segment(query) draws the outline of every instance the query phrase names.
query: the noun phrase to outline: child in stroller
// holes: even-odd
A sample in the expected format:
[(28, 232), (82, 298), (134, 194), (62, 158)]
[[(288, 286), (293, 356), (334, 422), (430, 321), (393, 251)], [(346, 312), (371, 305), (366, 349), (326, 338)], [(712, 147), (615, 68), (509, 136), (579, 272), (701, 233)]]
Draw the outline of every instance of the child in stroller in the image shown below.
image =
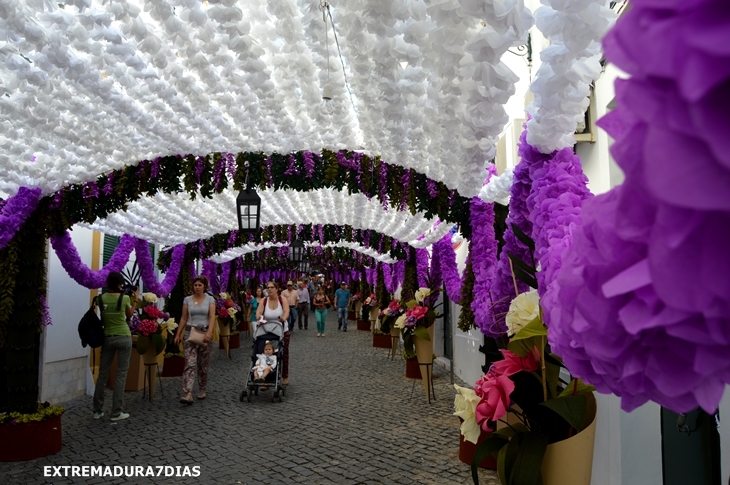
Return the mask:
[(266, 341), (264, 348), (263, 354), (258, 354), (258, 358), (254, 366), (254, 381), (264, 381), (271, 371), (275, 369), (277, 364), (277, 359), (274, 353), (274, 344), (270, 341)]
[[(251, 365), (246, 378), (246, 382), (240, 396), (241, 403), (246, 397), (249, 403), (252, 395), (258, 395), (260, 390), (265, 390), (273, 385), (274, 389), (272, 400), (281, 402), (285, 391), (281, 383), (282, 378), (283, 338), (284, 328), (280, 322), (265, 322), (261, 321), (254, 324), (252, 356)], [(258, 379), (258, 356), (264, 354), (267, 347), (271, 348), (275, 364), (270, 366), (272, 370), (263, 375), (263, 379)]]

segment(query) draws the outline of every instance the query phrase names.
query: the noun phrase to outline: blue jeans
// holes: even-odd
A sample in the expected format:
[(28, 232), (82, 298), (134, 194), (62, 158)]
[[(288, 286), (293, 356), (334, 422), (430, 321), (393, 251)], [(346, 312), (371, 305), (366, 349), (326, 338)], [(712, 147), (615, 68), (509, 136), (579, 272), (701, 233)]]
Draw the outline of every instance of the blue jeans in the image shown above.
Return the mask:
[(111, 368), (115, 354), (118, 354), (118, 364), (114, 386), (113, 395), (112, 411), (111, 416), (114, 417), (119, 415), (123, 412), (125, 383), (130, 363), (130, 359), (132, 350), (132, 336), (105, 336), (103, 342), (101, 349), (99, 373), (97, 378), (93, 401), (93, 410), (95, 413), (103, 411), (104, 399), (104, 392)]
[(337, 308), (338, 322), (338, 330), (341, 326), (344, 330), (347, 330), (348, 314), (348, 309), (349, 308), (346, 307), (342, 308)]
[(288, 320), (289, 330), (291, 332), (293, 332), (295, 326), (297, 321), (297, 308), (293, 306), (289, 307), (290, 312)]

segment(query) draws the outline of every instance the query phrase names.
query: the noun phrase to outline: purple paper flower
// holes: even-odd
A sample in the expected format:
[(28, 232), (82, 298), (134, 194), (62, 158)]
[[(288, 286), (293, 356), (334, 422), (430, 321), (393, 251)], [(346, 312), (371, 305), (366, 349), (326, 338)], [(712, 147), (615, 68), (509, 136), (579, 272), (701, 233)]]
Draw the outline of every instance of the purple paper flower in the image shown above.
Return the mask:
[(416, 248), (416, 260), (417, 278), (419, 287), (425, 287), (428, 285), (429, 273), (429, 257), (427, 249), (423, 248)]
[(379, 196), (384, 210), (388, 210), (389, 206), (388, 195), (387, 196), (388, 186), (388, 167), (386, 163), (380, 163), (379, 170)]
[(113, 188), (114, 178), (115, 174), (113, 172), (108, 175), (107, 180), (102, 190), (102, 192), (106, 195), (111, 195), (113, 192)]
[[(598, 390), (620, 395), (623, 409), (630, 410), (650, 399), (679, 413), (699, 406), (713, 413), (730, 379), (730, 218), (730, 144), (727, 136), (730, 66), (728, 49), (718, 49), (730, 42), (730, 19), (726, 14), (726, 3), (719, 0), (690, 0), (683, 2), (652, 2), (637, 0), (604, 39), (607, 58), (632, 77), (616, 83), (617, 108), (600, 123), (616, 139), (611, 152), (626, 175), (624, 184), (583, 204), (582, 226), (573, 228), (574, 244), (564, 253), (557, 279), (557, 300), (550, 310), (550, 342), (574, 373), (595, 385)], [(679, 168), (684, 160), (692, 160), (690, 167)]]
[(431, 198), (435, 198), (437, 197), (439, 192), (438, 189), (437, 183), (433, 180), (427, 177), (426, 181), (426, 185), (428, 193)]
[(201, 181), (201, 177), (205, 167), (204, 168), (205, 161), (204, 157), (200, 156), (199, 155), (196, 159), (195, 171), (196, 181), (198, 185), (199, 185)]
[(174, 247), (172, 255), (172, 260), (169, 267), (166, 272), (163, 281), (159, 283), (154, 273), (154, 267), (149, 250), (147, 241), (138, 238), (135, 243), (135, 251), (141, 278), (146, 288), (160, 297), (165, 297), (171, 292), (175, 285), (182, 265), (185, 254), (185, 245), (181, 244)]
[(18, 191), (16, 195), (7, 199), (0, 213), (0, 249), (4, 248), (13, 238), (20, 227), (35, 209), (39, 201), (41, 194), (41, 188), (33, 188), (21, 187)]
[[(135, 237), (124, 234), (107, 265), (99, 270), (94, 271), (84, 264), (79, 255), (68, 231), (65, 231), (62, 235), (50, 237), (50, 241), (62, 265), (72, 279), (82, 286), (92, 289), (96, 289), (105, 286), (108, 274), (113, 271), (121, 271), (128, 261), (131, 253), (135, 246)], [(149, 250), (146, 245), (146, 252), (149, 258)]]
[(83, 185), (82, 189), (83, 197), (86, 199), (94, 199), (98, 197), (100, 192), (96, 182), (92, 181), (93, 182), (88, 182)]
[(461, 300), (461, 295), (462, 281), (458, 271), (456, 260), (456, 255), (451, 242), (451, 234), (447, 232), (438, 242), (433, 245), (432, 252), (432, 268), (438, 268), (437, 272), (442, 275), (448, 297), (453, 301), (458, 302)]
[[(495, 237), (494, 226), (495, 217), (493, 204), (484, 202), (475, 196), (471, 202), (470, 220), (472, 228), (472, 238), (470, 242), (470, 256), (474, 275), (473, 298), (471, 306), (475, 321), (475, 325), (487, 336), (494, 337), (504, 334), (506, 330), (503, 318), (495, 318), (494, 307), (494, 299), (495, 273), (497, 265), (497, 242)], [(502, 255), (506, 255), (503, 250)]]
[(315, 167), (314, 154), (308, 151), (303, 153), (304, 163), (305, 178), (310, 180), (313, 176), (315, 171)]
[(52, 325), (52, 321), (49, 310), (47, 302), (45, 295), (40, 295), (38, 297), (41, 309), (41, 324), (45, 327)]

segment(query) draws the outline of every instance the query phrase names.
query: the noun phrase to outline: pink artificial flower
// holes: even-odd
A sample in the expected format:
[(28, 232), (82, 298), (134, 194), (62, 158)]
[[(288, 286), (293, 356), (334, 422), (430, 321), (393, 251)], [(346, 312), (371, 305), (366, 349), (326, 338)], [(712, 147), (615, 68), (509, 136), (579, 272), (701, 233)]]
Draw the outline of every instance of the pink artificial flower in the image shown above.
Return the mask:
[(144, 313), (146, 313), (150, 318), (155, 320), (159, 318), (161, 318), (162, 312), (156, 306), (152, 305), (148, 305), (144, 307)]
[(496, 378), (497, 376), (491, 369), (477, 381), (474, 386), (474, 390), (477, 395), (482, 399), (486, 394), (486, 390), (487, 386), (486, 383), (490, 380)]
[(222, 307), (217, 309), (217, 313), (220, 318), (224, 319), (230, 317), (230, 315), (225, 307)]
[(427, 315), (428, 310), (426, 307), (420, 306), (417, 305), (408, 311), (408, 316), (410, 316), (414, 317), (418, 320), (419, 320)]
[(233, 306), (234, 302), (231, 300), (225, 300), (224, 302), (224, 306), (227, 308), (229, 308)]
[(504, 357), (504, 360), (498, 361), (493, 363), (490, 371), (499, 376), (510, 376), (522, 371), (531, 372), (537, 370), (540, 366), (540, 353), (537, 347), (534, 347), (527, 357), (523, 358), (508, 350), (500, 350)]
[(396, 312), (400, 312), (401, 309), (400, 304), (398, 300), (395, 300), (391, 301), (388, 307), (388, 309), (395, 313)]
[(143, 319), (140, 323), (138, 330), (140, 334), (144, 336), (148, 336), (153, 333), (157, 332), (157, 325), (156, 321), (147, 319)]
[(475, 410), (475, 416), (478, 424), (486, 431), (490, 431), (489, 422), (495, 422), (507, 414), (507, 410), (510, 405), (510, 394), (515, 390), (515, 383), (507, 376), (502, 375), (485, 380), (481, 383), (480, 390), (482, 394), (481, 399)]

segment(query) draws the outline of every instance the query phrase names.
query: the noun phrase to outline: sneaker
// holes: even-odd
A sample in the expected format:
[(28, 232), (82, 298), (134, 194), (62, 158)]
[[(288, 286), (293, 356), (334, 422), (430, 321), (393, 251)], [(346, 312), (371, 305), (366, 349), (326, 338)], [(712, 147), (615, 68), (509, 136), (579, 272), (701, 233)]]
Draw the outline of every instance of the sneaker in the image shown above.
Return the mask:
[(321, 334), (319, 333), (317, 333), (317, 337), (321, 337)]
[(118, 421), (124, 420), (130, 417), (130, 415), (131, 414), (122, 412), (118, 415), (110, 418), (110, 420), (115, 422)]
[(338, 325), (338, 331), (342, 330), (341, 329), (341, 326)]
[(347, 332), (347, 328), (345, 328), (344, 327), (343, 332)]
[(325, 337), (325, 334), (321, 334), (321, 337)]
[(93, 419), (97, 420), (103, 417), (104, 416), (104, 412), (94, 412), (93, 417)]

